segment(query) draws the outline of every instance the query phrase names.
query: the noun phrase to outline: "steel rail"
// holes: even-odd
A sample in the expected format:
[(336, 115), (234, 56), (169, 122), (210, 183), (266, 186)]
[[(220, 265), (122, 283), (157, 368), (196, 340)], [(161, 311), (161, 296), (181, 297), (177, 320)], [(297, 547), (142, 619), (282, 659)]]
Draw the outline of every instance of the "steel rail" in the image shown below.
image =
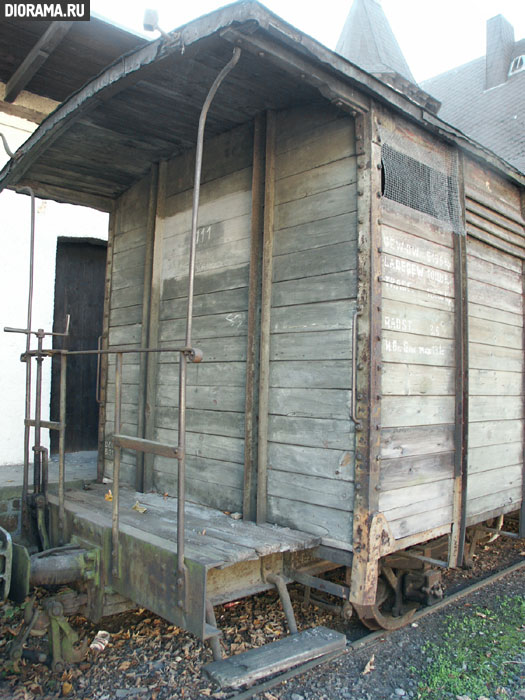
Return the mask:
[[(348, 654), (352, 650), (354, 651), (368, 647), (379, 641), (383, 641), (386, 636), (392, 634), (392, 631), (384, 630), (372, 632), (357, 640), (350, 642), (344, 650), (332, 653), (296, 667), (276, 677), (252, 687), (244, 691), (229, 696), (226, 700), (248, 700), (261, 692), (266, 691), (279, 685), (283, 682), (291, 679), (314, 668), (323, 663), (327, 663), (340, 656)], [(525, 561), (520, 561), (470, 585), (444, 598), (436, 604), (417, 611), (411, 619), (411, 624), (449, 605), (512, 573), (525, 569)]]

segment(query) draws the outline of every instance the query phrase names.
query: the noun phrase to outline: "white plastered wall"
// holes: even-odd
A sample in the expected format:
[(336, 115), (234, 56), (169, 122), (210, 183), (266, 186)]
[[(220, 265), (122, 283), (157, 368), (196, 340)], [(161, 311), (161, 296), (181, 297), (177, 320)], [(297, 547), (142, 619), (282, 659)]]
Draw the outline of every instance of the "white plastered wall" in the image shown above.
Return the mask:
[[(3, 333), (4, 326), (23, 328), (26, 326), (29, 271), (30, 197), (5, 190), (0, 195), (0, 224), (2, 272), (0, 279), (0, 465), (23, 463), (24, 406), (25, 402), (25, 366), (20, 360), (20, 356), (25, 350), (25, 335)], [(99, 238), (107, 239), (108, 215), (92, 209), (36, 199), (34, 299), (32, 328), (52, 331), (53, 320), (56, 250), (58, 236)], [(36, 127), (35, 123), (0, 112), (0, 130), (6, 137), (12, 151), (23, 143)], [(42, 417), (48, 420), (51, 382), (50, 360), (45, 360), (43, 374)], [(8, 161), (0, 142), (0, 168)], [(48, 430), (42, 432), (44, 446), (49, 446)], [(32, 344), (34, 348), (36, 341), (33, 335)]]

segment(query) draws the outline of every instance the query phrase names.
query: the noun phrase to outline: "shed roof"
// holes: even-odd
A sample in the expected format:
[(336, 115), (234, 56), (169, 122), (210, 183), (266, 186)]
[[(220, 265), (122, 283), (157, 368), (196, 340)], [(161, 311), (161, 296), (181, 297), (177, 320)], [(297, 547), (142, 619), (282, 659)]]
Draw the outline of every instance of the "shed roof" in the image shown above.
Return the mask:
[(240, 61), (221, 86), (211, 106), (206, 129), (206, 137), (227, 131), (251, 119), (261, 111), (309, 103), (317, 99), (327, 99), (350, 111), (369, 109), (370, 96), (389, 105), (427, 128), (461, 141), (463, 146), (523, 182), (525, 178), (448, 126), (411, 97), (377, 79), (281, 20), (258, 3), (252, 0), (233, 4), (194, 21), (171, 33), (171, 41), (156, 40), (122, 57), (70, 98), (43, 122), (0, 173), (0, 188), (32, 186), (40, 196), (110, 210), (114, 200), (148, 172), (152, 163), (174, 156), (195, 146), (199, 113), (208, 90), (219, 71), (229, 61), (234, 46), (241, 46), (242, 53)]

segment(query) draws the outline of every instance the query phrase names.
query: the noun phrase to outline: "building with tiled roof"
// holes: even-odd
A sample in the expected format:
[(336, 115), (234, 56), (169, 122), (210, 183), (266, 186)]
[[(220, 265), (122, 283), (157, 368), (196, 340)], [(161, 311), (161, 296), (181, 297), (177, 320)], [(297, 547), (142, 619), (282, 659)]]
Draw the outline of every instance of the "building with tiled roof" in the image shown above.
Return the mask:
[(422, 87), (442, 103), (439, 116), (494, 152), (519, 169), (525, 172), (525, 38), (515, 42), (513, 28), (501, 14), (487, 21), (487, 55), (423, 82)]

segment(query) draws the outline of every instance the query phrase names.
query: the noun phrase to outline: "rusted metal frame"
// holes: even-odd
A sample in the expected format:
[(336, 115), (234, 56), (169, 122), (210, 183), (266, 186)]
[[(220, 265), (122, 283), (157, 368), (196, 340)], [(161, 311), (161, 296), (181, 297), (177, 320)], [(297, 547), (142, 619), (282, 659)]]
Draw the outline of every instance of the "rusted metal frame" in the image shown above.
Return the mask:
[(65, 540), (65, 444), (66, 422), (67, 372), (67, 352), (61, 355), (60, 377), (59, 426), (59, 477), (58, 488), (59, 510), (58, 518), (59, 524), (59, 536), (60, 540), (59, 544), (63, 544)]
[(362, 426), (357, 416), (357, 349), (358, 331), (357, 329), (358, 323), (357, 319), (362, 313), (361, 307), (358, 306), (354, 312), (352, 322), (352, 360), (351, 393), (351, 418), (355, 426)]
[[(522, 481), (521, 504), (519, 522), (519, 538), (525, 538), (525, 259), (522, 263), (522, 302), (523, 306), (522, 317), (523, 318), (522, 351), (523, 368), (522, 373), (523, 413), (522, 455)], [(522, 192), (521, 196), (522, 208), (525, 217), (525, 192)]]
[[(204, 134), (207, 116), (211, 104), (220, 85), (239, 60), (241, 53), (240, 48), (234, 48), (232, 57), (219, 73), (210, 88), (201, 110), (199, 121), (196, 150), (192, 210), (192, 218), (189, 260), (187, 306), (185, 343), (187, 347), (191, 346), (192, 338), (193, 304), (196, 249), (203, 152)], [(188, 590), (188, 572), (184, 558), (184, 515), (186, 495), (185, 486), (186, 454), (186, 394), (187, 364), (188, 358), (185, 353), (181, 353), (179, 361), (178, 457), (177, 503), (177, 606), (183, 610), (187, 610)]]
[(468, 468), (468, 408), (469, 396), (468, 373), (468, 290), (465, 200), (462, 153), (458, 153), (458, 175), (459, 197), (462, 213), (463, 231), (454, 231), (453, 237), (455, 314), (455, 420), (454, 443), (454, 473), (452, 527), (449, 542), (448, 563), (450, 567), (461, 566), (464, 557), (467, 520)]
[(37, 334), (38, 346), (36, 357), (37, 366), (36, 370), (35, 389), (34, 440), (33, 450), (34, 454), (33, 465), (33, 481), (34, 493), (37, 494), (41, 492), (41, 417), (42, 391), (42, 366), (44, 358), (42, 353), (43, 347), (44, 331), (40, 328)]
[[(381, 315), (380, 248), (381, 148), (378, 130), (379, 118), (373, 104), (368, 114), (356, 114), (357, 191), (358, 243), (358, 289), (357, 306), (361, 313), (357, 318), (357, 389), (356, 418), (355, 483), (353, 522), (353, 556), (350, 596), (350, 601), (363, 605), (370, 605), (375, 602), (378, 574), (378, 560), (381, 551), (382, 523), (374, 521), (378, 508), (380, 464), (381, 392)], [(392, 540), (388, 534), (386, 540)]]
[[(146, 242), (144, 268), (143, 298), (141, 336), (141, 347), (148, 347), (150, 327), (152, 290), (153, 260), (157, 207), (159, 175), (159, 164), (153, 164), (150, 173), (150, 184), (148, 206), (148, 214), (146, 232)], [(148, 354), (140, 354), (139, 379), (137, 437), (146, 438), (146, 416), (147, 406), (146, 402), (147, 386)], [(144, 491), (147, 480), (148, 490), (152, 485), (150, 475), (146, 479), (145, 472), (145, 461), (143, 452), (139, 452), (136, 457), (135, 487), (137, 491)]]
[(288, 575), (295, 581), (311, 589), (312, 588), (340, 598), (344, 600), (348, 600), (350, 591), (349, 587), (316, 577), (301, 571), (291, 570)]
[[(198, 348), (194, 348), (183, 346), (171, 346), (147, 348), (132, 348), (116, 346), (111, 348), (99, 350), (79, 350), (71, 351), (60, 349), (53, 349), (47, 348), (42, 350), (40, 354), (44, 357), (50, 357), (66, 353), (71, 356), (78, 355), (109, 355), (119, 353), (123, 355), (127, 354), (138, 353), (154, 354), (164, 352), (177, 352), (186, 354), (188, 358), (191, 362), (199, 362), (202, 358), (202, 353)], [(21, 357), (36, 357), (39, 353), (38, 349), (25, 354)]]
[[(42, 428), (50, 430), (60, 430), (60, 422), (56, 421), (50, 421), (40, 420), (40, 424)], [(24, 420), (24, 425), (30, 427), (34, 427), (35, 423), (34, 419)]]
[(261, 285), (261, 255), (264, 226), (265, 158), (265, 143), (266, 121), (264, 113), (260, 113), (254, 119), (254, 130), (252, 172), (251, 242), (250, 255), (247, 331), (246, 384), (245, 407), (245, 436), (243, 502), (243, 519), (252, 521), (256, 519), (257, 451), (257, 414), (258, 384), (256, 380), (259, 367), (260, 337)]
[(267, 518), (268, 417), (269, 395), (271, 305), (273, 266), (274, 221), (275, 211), (275, 154), (276, 120), (275, 112), (268, 110), (266, 120), (266, 150), (265, 173), (264, 214), (264, 226), (262, 260), (261, 307), (261, 319), (260, 342), (258, 427), (257, 464), (257, 487), (256, 520), (258, 524), (266, 522)]
[[(118, 223), (118, 209), (114, 207), (109, 219), (104, 295), (102, 329), (101, 350), (108, 350), (109, 342), (109, 327), (111, 298), (113, 258), (115, 235)], [(102, 483), (104, 475), (105, 453), (105, 443), (107, 404), (108, 362), (108, 357), (101, 355), (100, 360), (99, 418), (98, 427), (97, 483)]]
[[(214, 661), (218, 661), (223, 658), (219, 635), (209, 637), (209, 641)], [(213, 606), (210, 600), (206, 598), (205, 605), (205, 609), (206, 623), (212, 627), (217, 628), (217, 622)]]
[[(116, 441), (114, 445), (113, 469), (112, 492), (112, 574), (113, 578), (119, 578), (119, 495), (120, 475), (121, 447)], [(122, 375), (123, 357), (122, 353), (117, 353), (116, 358), (115, 381), (115, 394), (114, 435), (120, 434), (121, 428)]]

